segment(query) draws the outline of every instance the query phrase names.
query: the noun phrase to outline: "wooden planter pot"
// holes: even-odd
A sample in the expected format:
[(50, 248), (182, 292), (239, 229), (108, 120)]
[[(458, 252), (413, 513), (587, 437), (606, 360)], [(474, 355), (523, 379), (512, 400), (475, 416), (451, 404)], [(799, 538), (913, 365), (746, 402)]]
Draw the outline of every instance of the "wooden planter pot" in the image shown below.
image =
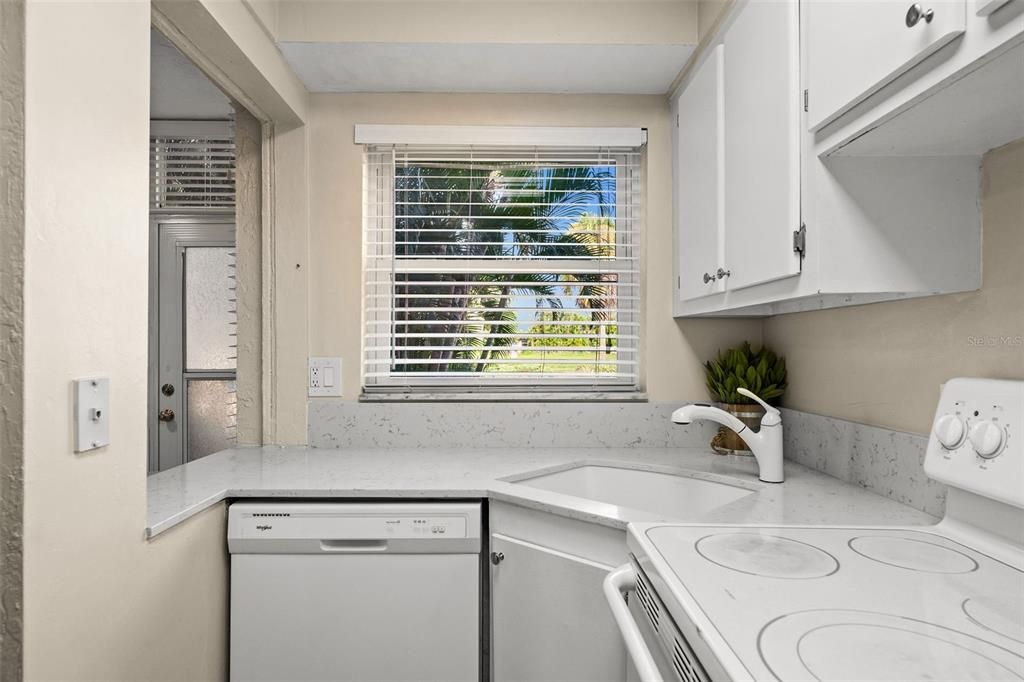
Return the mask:
[[(733, 430), (723, 426), (719, 428), (710, 445), (716, 453), (724, 455), (752, 455), (745, 442)], [(759, 404), (736, 404), (718, 403), (718, 407), (736, 417), (750, 429), (755, 432), (760, 429), (760, 423), (765, 411)]]

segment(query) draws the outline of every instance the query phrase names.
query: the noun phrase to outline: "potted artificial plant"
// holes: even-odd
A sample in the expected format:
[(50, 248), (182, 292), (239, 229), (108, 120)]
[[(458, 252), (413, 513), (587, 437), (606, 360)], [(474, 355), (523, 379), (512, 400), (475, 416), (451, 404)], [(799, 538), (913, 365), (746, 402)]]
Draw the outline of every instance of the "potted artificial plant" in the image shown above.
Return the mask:
[[(770, 404), (775, 404), (785, 391), (787, 371), (784, 359), (765, 347), (755, 352), (747, 341), (739, 346), (718, 353), (718, 357), (705, 363), (706, 384), (712, 399), (718, 402), (720, 408), (734, 415), (754, 431), (758, 431), (765, 410), (754, 401), (737, 392), (737, 388), (746, 388)], [(722, 426), (711, 442), (711, 447), (720, 454), (750, 454), (749, 448), (734, 431)]]

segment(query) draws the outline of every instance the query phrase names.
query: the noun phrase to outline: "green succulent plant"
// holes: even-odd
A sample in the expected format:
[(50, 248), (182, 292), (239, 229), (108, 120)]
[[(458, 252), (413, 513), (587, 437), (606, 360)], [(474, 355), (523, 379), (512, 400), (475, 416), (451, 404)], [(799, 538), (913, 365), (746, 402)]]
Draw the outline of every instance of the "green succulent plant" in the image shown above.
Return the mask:
[(745, 342), (739, 346), (718, 353), (718, 357), (705, 363), (706, 384), (712, 398), (722, 403), (739, 404), (752, 404), (756, 402), (736, 392), (738, 388), (746, 388), (771, 404), (784, 394), (787, 374), (785, 359), (764, 347), (754, 353), (749, 342)]

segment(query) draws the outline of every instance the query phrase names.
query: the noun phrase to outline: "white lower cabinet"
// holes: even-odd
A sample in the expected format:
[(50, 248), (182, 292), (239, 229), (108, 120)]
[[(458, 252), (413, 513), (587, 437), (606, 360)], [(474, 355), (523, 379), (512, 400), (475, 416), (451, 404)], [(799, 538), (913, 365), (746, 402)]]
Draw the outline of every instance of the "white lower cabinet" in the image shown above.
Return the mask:
[(492, 501), (490, 523), (490, 588), (492, 681), (497, 682), (625, 682), (627, 654), (602, 592), (602, 582), (608, 571), (626, 560), (627, 552), (624, 532)]

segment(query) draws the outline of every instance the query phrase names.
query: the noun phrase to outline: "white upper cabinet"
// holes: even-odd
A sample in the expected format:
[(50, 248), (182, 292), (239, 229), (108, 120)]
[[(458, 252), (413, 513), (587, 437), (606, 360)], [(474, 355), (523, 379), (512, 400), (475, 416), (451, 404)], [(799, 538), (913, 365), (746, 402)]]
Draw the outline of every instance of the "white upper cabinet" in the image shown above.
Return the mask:
[(678, 123), (675, 147), (676, 220), (677, 280), (676, 304), (716, 293), (721, 290), (722, 284), (715, 273), (722, 263), (721, 240), (724, 223), (723, 200), (723, 158), (724, 150), (723, 127), (723, 45), (717, 45), (695, 73), (687, 88), (679, 97), (675, 107)]
[(1024, 49), (1024, 0), (1010, 0), (983, 17), (976, 12), (976, 0), (940, 0), (911, 9), (911, 3), (876, 0), (736, 0), (681, 82), (672, 104), (678, 116), (675, 156), (675, 315), (684, 317), (768, 315), (972, 290), (980, 287), (980, 154), (995, 143), (1009, 141), (1024, 121), (1024, 98), (1019, 97), (1020, 55)]
[(916, 3), (911, 0), (814, 0), (807, 3), (809, 78), (810, 89), (808, 122), (812, 130), (818, 130), (882, 87), (924, 60), (930, 55), (964, 33), (966, 26), (966, 0), (922, 0)]
[(793, 233), (800, 228), (800, 164), (799, 5), (795, 2), (739, 2), (731, 22), (685, 82), (673, 106), (677, 115), (675, 178), (676, 315), (685, 315), (726, 293), (799, 275), (802, 257), (793, 249)]
[(733, 290), (794, 275), (800, 272), (800, 255), (794, 251), (792, 234), (800, 226), (800, 121), (798, 4), (794, 2), (769, 2), (753, 1), (746, 4), (726, 31), (724, 39), (724, 214), (725, 218), (724, 253), (725, 287)]

